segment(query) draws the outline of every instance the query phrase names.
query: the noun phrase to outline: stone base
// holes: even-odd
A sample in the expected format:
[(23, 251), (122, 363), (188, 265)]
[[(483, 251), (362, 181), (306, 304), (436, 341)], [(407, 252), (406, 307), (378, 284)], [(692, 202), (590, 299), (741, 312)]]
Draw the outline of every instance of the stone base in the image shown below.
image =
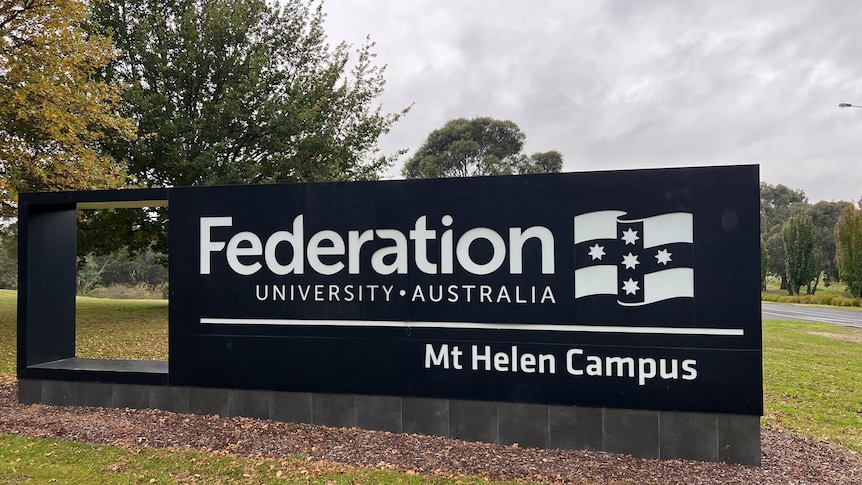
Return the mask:
[(416, 433), (524, 447), (571, 449), (592, 449), (655, 459), (685, 459), (753, 465), (761, 464), (760, 421), (758, 416), (598, 408), (388, 396), (265, 391), (28, 379), (19, 379), (19, 403), (26, 404), (128, 408), (154, 408), (181, 413), (210, 414), (270, 419), (280, 421), (388, 431), (399, 433)]

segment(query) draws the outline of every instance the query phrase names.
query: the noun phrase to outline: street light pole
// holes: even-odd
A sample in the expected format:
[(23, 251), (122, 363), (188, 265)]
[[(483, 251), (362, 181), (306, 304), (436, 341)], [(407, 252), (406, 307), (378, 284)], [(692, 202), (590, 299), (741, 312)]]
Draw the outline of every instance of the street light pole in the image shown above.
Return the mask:
[(837, 106), (840, 108), (862, 108), (862, 106), (855, 105), (848, 103), (841, 103)]

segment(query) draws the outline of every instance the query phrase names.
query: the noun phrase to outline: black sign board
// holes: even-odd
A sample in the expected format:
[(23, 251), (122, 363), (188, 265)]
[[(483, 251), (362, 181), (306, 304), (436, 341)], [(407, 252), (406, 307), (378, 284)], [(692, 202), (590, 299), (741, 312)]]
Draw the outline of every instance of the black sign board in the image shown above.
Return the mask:
[(176, 188), (170, 190), (170, 382), (176, 385), (410, 396), (760, 415), (762, 411), (761, 332), (759, 298), (759, 184), (757, 166), (739, 166), (458, 179), (253, 186)]

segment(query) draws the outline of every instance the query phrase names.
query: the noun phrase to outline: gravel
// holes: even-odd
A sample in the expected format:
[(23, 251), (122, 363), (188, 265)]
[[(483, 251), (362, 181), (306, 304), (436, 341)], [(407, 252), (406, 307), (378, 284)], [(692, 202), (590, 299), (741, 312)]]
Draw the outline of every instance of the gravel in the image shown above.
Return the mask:
[(652, 460), (589, 450), (580, 451), (528, 449), (436, 437), (286, 423), (237, 417), (232, 418), (179, 414), (157, 410), (115, 409), (17, 404), (17, 381), (11, 376), (0, 376), (0, 433), (138, 448), (143, 447), (188, 449), (257, 458), (281, 458), (300, 453), (312, 461), (386, 469), (447, 477), (470, 475), (495, 480), (535, 481), (545, 483), (581, 483), (598, 484), (639, 483), (692, 484), (756, 483), (761, 484), (862, 484), (862, 458), (855, 453), (779, 430), (762, 429), (762, 466), (758, 467), (677, 460)]

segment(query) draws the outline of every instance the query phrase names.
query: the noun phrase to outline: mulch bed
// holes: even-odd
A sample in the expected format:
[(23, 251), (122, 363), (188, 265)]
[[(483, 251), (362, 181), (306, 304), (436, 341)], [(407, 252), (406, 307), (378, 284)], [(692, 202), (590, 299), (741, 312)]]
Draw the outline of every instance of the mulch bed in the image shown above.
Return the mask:
[(777, 430), (762, 429), (762, 466), (756, 467), (677, 460), (652, 460), (589, 450), (579, 451), (527, 449), (435, 437), (274, 422), (266, 420), (177, 414), (158, 410), (113, 409), (17, 404), (17, 381), (11, 376), (0, 376), (0, 433), (129, 447), (182, 448), (246, 457), (278, 459), (301, 453), (312, 461), (399, 470), (415, 473), (444, 476), (480, 476), (493, 480), (536, 481), (546, 483), (636, 483), (699, 484), (750, 483), (759, 485), (808, 483), (815, 484), (862, 484), (862, 458), (846, 450)]

